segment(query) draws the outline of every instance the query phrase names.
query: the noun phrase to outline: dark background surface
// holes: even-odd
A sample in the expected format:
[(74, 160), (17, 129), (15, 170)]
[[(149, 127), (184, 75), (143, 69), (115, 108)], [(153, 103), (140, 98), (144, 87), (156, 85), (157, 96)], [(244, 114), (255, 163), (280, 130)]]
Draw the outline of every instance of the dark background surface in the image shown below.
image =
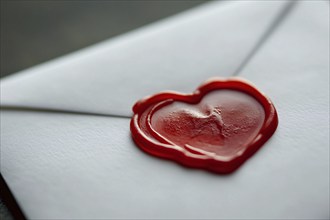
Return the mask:
[[(67, 0), (30, 0), (26, 1), (8, 0), (1, 0), (1, 12), (0, 53), (1, 51), (0, 69), (1, 77), (7, 76), (16, 72), (82, 48), (126, 32), (147, 24), (201, 4), (207, 0), (196, 0), (192, 1), (184, 0), (175, 1), (171, 0), (139, 1), (91, 1), (87, 0), (83, 1)], [(0, 220), (6, 220), (13, 219), (6, 206), (0, 196)]]
[(1, 0), (1, 67), (0, 71), (2, 77), (79, 49), (139, 27), (152, 22), (198, 5), (206, 1), (200, 0), (188, 1), (186, 0), (176, 1), (170, 0), (156, 1), (91, 1), (87, 0), (83, 1), (67, 0), (30, 0), (26, 1), (8, 0)]

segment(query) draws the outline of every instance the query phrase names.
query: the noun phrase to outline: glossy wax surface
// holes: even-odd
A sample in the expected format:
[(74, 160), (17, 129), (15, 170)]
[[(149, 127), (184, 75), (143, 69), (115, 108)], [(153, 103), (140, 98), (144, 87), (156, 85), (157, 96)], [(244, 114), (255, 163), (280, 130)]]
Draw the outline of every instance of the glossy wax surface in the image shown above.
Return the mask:
[(270, 100), (255, 87), (244, 79), (236, 78), (214, 78), (208, 80), (190, 94), (185, 94), (174, 92), (163, 92), (149, 96), (137, 102), (133, 107), (134, 115), (131, 121), (131, 130), (134, 141), (144, 151), (156, 156), (173, 160), (190, 167), (200, 168), (219, 173), (232, 173), (250, 157), (270, 138), (277, 128), (278, 121), (276, 109)]
[(247, 145), (256, 137), (264, 122), (265, 118), (265, 112), (262, 105), (253, 97), (243, 92), (227, 89), (213, 91), (204, 96), (202, 100), (196, 104), (191, 104), (177, 101), (167, 104), (155, 111), (151, 118), (151, 124), (154, 130), (169, 142), (181, 147), (187, 147), (206, 154), (210, 153), (231, 159), (237, 154), (241, 153)]

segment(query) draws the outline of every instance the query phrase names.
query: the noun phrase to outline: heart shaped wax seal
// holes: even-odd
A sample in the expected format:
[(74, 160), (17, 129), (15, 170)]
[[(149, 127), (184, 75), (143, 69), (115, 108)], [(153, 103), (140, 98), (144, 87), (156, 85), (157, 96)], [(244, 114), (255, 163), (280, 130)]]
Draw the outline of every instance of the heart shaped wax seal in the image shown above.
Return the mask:
[(248, 82), (237, 78), (223, 79), (215, 78), (209, 80), (202, 85), (192, 94), (182, 94), (174, 92), (163, 92), (140, 100), (133, 107), (134, 114), (130, 125), (133, 139), (140, 148), (149, 153), (156, 156), (173, 160), (190, 167), (200, 168), (219, 173), (229, 173), (234, 171), (259, 149), (272, 135), (277, 127), (278, 119), (275, 107), (269, 99)]

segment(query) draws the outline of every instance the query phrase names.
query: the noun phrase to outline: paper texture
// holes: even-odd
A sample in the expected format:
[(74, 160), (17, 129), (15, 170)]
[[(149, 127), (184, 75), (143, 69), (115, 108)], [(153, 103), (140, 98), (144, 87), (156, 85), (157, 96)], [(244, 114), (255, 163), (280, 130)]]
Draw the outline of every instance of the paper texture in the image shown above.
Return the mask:
[[(279, 126), (273, 137), (250, 159), (232, 175), (216, 175), (205, 171), (185, 168), (171, 161), (158, 159), (139, 150), (131, 140), (129, 129), (129, 119), (122, 118), (20, 110), (1, 110), (1, 172), (27, 217), (32, 219), (123, 218), (200, 218), (301, 219), (329, 218), (329, 40), (329, 8), (326, 2), (299, 1), (289, 14), (240, 73), (241, 76), (251, 81), (273, 100), (279, 113)], [(237, 60), (241, 61), (256, 40), (257, 35), (247, 29), (241, 30), (246, 24), (264, 21), (263, 25), (250, 27), (260, 33), (269, 23), (281, 1), (268, 4), (259, 2), (251, 4), (241, 3), (219, 5), (215, 8), (206, 6), (176, 18), (117, 39), (86, 50), (6, 79), (1, 83), (2, 105), (73, 108), (77, 110), (128, 115), (131, 102), (143, 95), (165, 89), (173, 89), (190, 92), (209, 76), (232, 74), (237, 67)], [(172, 59), (170, 54), (152, 53), (148, 44), (165, 44), (156, 33), (167, 28), (174, 28), (172, 35), (166, 31), (172, 38), (187, 36), (176, 27), (175, 19), (188, 25), (186, 31), (193, 31), (194, 21), (209, 16), (213, 18), (199, 26), (213, 33), (223, 27), (222, 33), (229, 37), (212, 41), (211, 33), (200, 38), (205, 45), (196, 46), (179, 40), (175, 49), (178, 54), (190, 55), (194, 61), (190, 63), (188, 57)], [(102, 60), (103, 54), (116, 49), (120, 58), (138, 51), (145, 60), (130, 66), (130, 62)], [(145, 63), (152, 55), (166, 65)], [(251, 37), (250, 43), (234, 37), (243, 33)], [(204, 60), (202, 56), (191, 52), (195, 50), (204, 51), (209, 59)], [(151, 37), (139, 48), (135, 45), (142, 39)], [(155, 84), (144, 80), (142, 76), (150, 76)], [(226, 28), (233, 28), (230, 33), (223, 33)], [(94, 77), (87, 75), (92, 69), (95, 73)], [(110, 70), (117, 70), (118, 74), (108, 74)], [(126, 83), (127, 87), (121, 87), (119, 82)], [(158, 78), (154, 73), (159, 66)], [(249, 15), (243, 20), (244, 13)], [(190, 73), (195, 76), (186, 78)], [(219, 20), (212, 22), (219, 15)], [(201, 17), (194, 15), (199, 12)]]
[(285, 1), (278, 1), (262, 3), (258, 1), (254, 2), (242, 2), (224, 3), (219, 1), (154, 24), (117, 38), (49, 63), (28, 70), (3, 80), (1, 84), (1, 105), (8, 105), (51, 108), (89, 112), (131, 116), (131, 106), (140, 98), (164, 90), (174, 90), (184, 92), (191, 92), (204, 80), (213, 76), (229, 76), (234, 73), (285, 5)]

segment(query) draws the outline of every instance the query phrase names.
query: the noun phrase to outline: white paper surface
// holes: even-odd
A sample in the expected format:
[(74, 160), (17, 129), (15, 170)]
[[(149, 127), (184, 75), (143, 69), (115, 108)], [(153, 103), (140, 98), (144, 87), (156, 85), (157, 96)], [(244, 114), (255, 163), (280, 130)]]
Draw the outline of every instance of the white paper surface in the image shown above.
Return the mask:
[(164, 90), (175, 90), (185, 92), (191, 92), (204, 80), (213, 76), (229, 76), (234, 73), (285, 5), (285, 1), (255, 2), (236, 2), (230, 3), (218, 1), (173, 17), (122, 36), (49, 63), (26, 70), (21, 73), (5, 79), (1, 83), (1, 105), (9, 105), (71, 110), (90, 112), (131, 116), (131, 108), (135, 102), (145, 96)]
[[(170, 161), (157, 159), (139, 150), (130, 139), (129, 119), (46, 112), (1, 110), (1, 172), (27, 216), (33, 219), (86, 218), (224, 218), (276, 219), (303, 218), (308, 219), (329, 218), (329, 40), (329, 6), (324, 2), (298, 2), (285, 20), (242, 71), (241, 75), (251, 81), (273, 100), (279, 113), (279, 127), (273, 137), (249, 160), (234, 174), (227, 176), (215, 175), (201, 170), (187, 169)], [(41, 93), (32, 101), (36, 91), (26, 90), (26, 100), (8, 92), (23, 91), (18, 86), (26, 82), (38, 86), (34, 81), (43, 80), (42, 67), (46, 71), (48, 67), (54, 69), (66, 62), (78, 62), (78, 54), (53, 63), (32, 69), (21, 75), (14, 76), (3, 81), (1, 90), (5, 91), (3, 103), (29, 105), (42, 106), (42, 100), (53, 93)], [(164, 80), (164, 88), (152, 87), (149, 92), (161, 90), (173, 84), (173, 88), (192, 91), (197, 84), (205, 79), (208, 65), (199, 68), (200, 75), (196, 76), (196, 81), (175, 81), (160, 74), (160, 81)], [(103, 112), (102, 108), (91, 109), (77, 101), (78, 105), (62, 106)], [(128, 113), (119, 111), (131, 101), (115, 105), (110, 111), (126, 114)], [(67, 89), (65, 75), (48, 80), (60, 83)], [(230, 16), (245, 3), (226, 7)], [(130, 92), (136, 88), (137, 95), (142, 95), (146, 91), (132, 84)], [(194, 67), (183, 67), (185, 62), (178, 61), (176, 67), (194, 71)], [(102, 97), (110, 99), (114, 93), (103, 93)], [(127, 93), (125, 98), (131, 99), (131, 95), (136, 98), (135, 94)], [(236, 61), (229, 58), (226, 64)], [(231, 25), (231, 20), (227, 20), (223, 22)], [(49, 101), (44, 106), (52, 107)], [(82, 56), (90, 56), (85, 51)], [(83, 81), (84, 77), (76, 81)]]

